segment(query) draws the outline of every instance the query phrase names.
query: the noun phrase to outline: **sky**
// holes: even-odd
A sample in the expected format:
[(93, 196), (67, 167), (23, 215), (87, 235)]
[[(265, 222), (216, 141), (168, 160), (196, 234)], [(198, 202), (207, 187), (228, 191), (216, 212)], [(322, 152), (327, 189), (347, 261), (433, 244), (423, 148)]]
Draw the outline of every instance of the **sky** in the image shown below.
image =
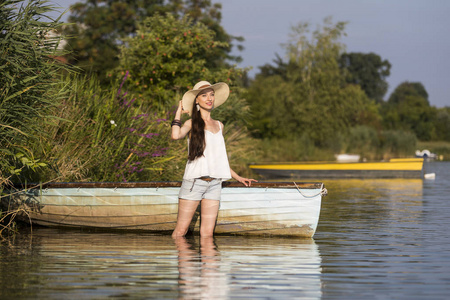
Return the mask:
[[(242, 36), (245, 40), (242, 44), (246, 49), (241, 52), (234, 52), (244, 58), (238, 67), (253, 67), (249, 73), (251, 77), (259, 72), (259, 67), (268, 63), (272, 63), (278, 53), (284, 59), (285, 51), (281, 44), (288, 42), (291, 27), (307, 21), (315, 29), (327, 17), (332, 17), (333, 22), (349, 22), (346, 26), (346, 35), (340, 41), (345, 44), (347, 52), (375, 53), (392, 64), (391, 73), (387, 79), (389, 87), (385, 100), (401, 82), (422, 82), (429, 95), (430, 104), (437, 107), (450, 106), (450, 1), (446, 0), (223, 0), (219, 1), (211, 0), (222, 4), (222, 25), (228, 34)], [(78, 0), (50, 0), (63, 10)]]

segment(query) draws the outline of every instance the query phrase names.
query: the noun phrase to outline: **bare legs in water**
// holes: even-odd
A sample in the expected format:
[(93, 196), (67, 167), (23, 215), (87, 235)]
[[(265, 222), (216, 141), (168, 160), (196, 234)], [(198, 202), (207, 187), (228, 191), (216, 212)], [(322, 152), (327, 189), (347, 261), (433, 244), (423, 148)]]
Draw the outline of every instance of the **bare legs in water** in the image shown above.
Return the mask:
[(213, 236), (215, 226), (219, 208), (220, 201), (216, 200), (203, 199), (200, 201), (180, 199), (179, 198), (177, 224), (175, 229), (172, 234), (172, 237), (176, 238), (177, 237), (183, 236), (187, 233), (188, 229), (199, 203), (201, 202), (201, 213), (200, 217), (201, 221), (200, 226), (200, 237), (208, 237)]

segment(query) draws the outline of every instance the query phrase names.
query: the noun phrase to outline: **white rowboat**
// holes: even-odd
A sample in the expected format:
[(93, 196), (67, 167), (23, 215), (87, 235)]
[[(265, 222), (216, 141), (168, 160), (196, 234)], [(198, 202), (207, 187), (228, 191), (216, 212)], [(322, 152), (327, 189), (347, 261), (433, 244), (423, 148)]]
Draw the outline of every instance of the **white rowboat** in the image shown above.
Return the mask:
[[(8, 210), (22, 208), (29, 214), (20, 214), (23, 221), (31, 220), (33, 224), (54, 227), (92, 228), (115, 230), (137, 230), (157, 232), (172, 232), (176, 223), (180, 182), (141, 182), (137, 183), (55, 183), (28, 189), (23, 189), (18, 193), (2, 198), (2, 207)], [(316, 230), (319, 218), (322, 196), (327, 193), (322, 183), (291, 183), (273, 182), (253, 183), (251, 188), (236, 182), (224, 182), (219, 214), (214, 234), (261, 235), (276, 235), (306, 237), (312, 237)], [(192, 222), (190, 231), (198, 232), (199, 218), (197, 213)]]

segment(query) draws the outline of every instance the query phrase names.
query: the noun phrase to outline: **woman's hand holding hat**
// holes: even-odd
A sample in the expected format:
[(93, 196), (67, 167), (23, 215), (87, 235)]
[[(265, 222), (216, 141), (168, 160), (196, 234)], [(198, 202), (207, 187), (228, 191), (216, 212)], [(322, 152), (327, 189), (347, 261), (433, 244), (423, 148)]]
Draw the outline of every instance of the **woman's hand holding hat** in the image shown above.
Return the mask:
[[(189, 111), (188, 110), (184, 110), (182, 100), (180, 100), (179, 103), (178, 110), (177, 108), (176, 118), (181, 117), (181, 114), (189, 114)], [(179, 111), (179, 115), (178, 113)]]
[(182, 113), (188, 113), (188, 111), (184, 111), (183, 109), (182, 102), (180, 99), (179, 104), (177, 110), (175, 114), (175, 117), (171, 124), (172, 129), (175, 125), (176, 126), (180, 128), (182, 127), (181, 117)]

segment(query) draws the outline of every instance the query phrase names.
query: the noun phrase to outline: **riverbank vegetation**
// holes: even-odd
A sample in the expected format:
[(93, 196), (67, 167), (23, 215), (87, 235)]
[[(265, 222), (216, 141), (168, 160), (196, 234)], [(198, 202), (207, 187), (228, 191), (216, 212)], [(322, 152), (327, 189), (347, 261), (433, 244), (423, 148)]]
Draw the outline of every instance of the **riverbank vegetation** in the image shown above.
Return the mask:
[[(8, 182), (87, 181), (128, 181), (181, 180), (187, 153), (186, 142), (170, 140), (170, 124), (179, 99), (197, 80), (224, 81), (231, 86), (231, 98), (213, 116), (225, 122), (225, 137), (232, 167), (239, 173), (250, 176), (247, 164), (253, 162), (333, 160), (336, 153), (359, 153), (363, 159), (373, 160), (413, 156), (416, 149), (425, 148), (449, 158), (450, 108), (437, 108), (430, 105), (425, 87), (419, 82), (403, 82), (386, 98), (387, 79), (392, 64), (374, 53), (346, 53), (340, 38), (345, 34), (345, 22), (334, 22), (329, 18), (316, 28), (305, 22), (292, 28), (292, 35), (285, 45), (285, 58), (275, 57), (273, 63), (262, 66), (253, 80), (246, 76), (247, 70), (236, 67), (239, 57), (231, 55), (233, 47), (238, 47), (243, 38), (230, 36), (220, 25), (220, 5), (205, 1), (154, 1), (143, 10), (139, 10), (141, 1), (133, 1), (128, 5), (121, 1), (112, 1), (98, 7), (91, 1), (77, 3), (70, 12), (71, 25), (43, 18), (53, 8), (44, 1), (8, 1), (1, 3), (1, 50), (0, 125), (0, 157), (2, 186)], [(113, 28), (100, 17), (106, 13), (121, 21)], [(128, 19), (118, 12), (126, 10)], [(61, 48), (63, 39), (67, 47)]]

